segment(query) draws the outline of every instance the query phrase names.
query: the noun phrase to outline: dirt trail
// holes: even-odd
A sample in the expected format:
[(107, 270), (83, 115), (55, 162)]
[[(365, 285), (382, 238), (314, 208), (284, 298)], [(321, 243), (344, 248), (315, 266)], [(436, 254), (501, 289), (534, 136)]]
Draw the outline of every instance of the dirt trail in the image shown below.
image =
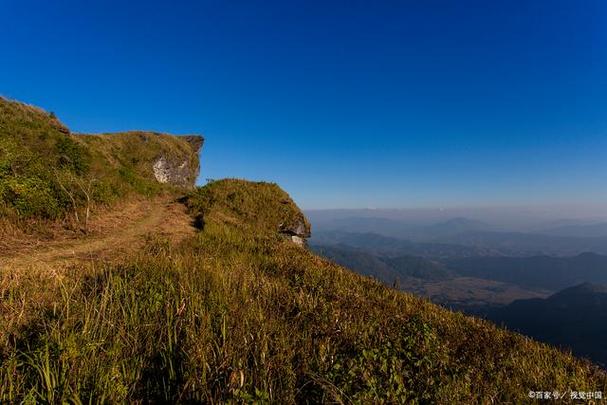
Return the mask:
[(178, 202), (173, 198), (160, 197), (152, 199), (132, 201), (91, 219), (91, 235), (75, 238), (50, 241), (24, 245), (20, 248), (5, 252), (0, 252), (0, 270), (13, 270), (34, 267), (46, 267), (54, 269), (93, 259), (101, 259), (105, 261), (115, 261), (141, 248), (149, 235), (160, 235), (172, 241), (177, 242), (194, 233), (195, 229), (184, 205)]

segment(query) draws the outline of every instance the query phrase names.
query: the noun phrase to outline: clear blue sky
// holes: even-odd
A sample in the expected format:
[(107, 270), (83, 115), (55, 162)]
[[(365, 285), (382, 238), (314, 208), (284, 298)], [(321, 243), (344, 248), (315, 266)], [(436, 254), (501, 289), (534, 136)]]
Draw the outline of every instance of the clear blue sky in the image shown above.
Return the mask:
[(201, 178), (239, 177), (279, 182), (304, 208), (353, 207), (397, 207), (582, 202), (607, 203), (607, 2), (602, 0), (540, 1), (235, 1), (52, 1), (3, 0), (0, 15), (0, 94), (52, 110), (75, 131), (90, 132), (147, 129), (178, 133), (202, 133), (206, 136)]

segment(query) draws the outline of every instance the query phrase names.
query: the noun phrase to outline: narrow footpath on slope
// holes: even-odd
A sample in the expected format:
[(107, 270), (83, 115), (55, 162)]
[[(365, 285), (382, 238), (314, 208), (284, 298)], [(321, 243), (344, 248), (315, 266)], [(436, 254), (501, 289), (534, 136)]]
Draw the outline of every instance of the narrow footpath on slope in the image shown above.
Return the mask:
[(100, 214), (91, 216), (91, 228), (95, 230), (90, 235), (24, 244), (5, 251), (0, 251), (0, 272), (19, 270), (34, 267), (45, 267), (53, 269), (64, 267), (80, 262), (93, 260), (116, 261), (129, 254), (135, 252), (143, 246), (149, 236), (160, 236), (176, 243), (195, 233), (195, 228), (185, 206), (173, 197), (165, 196), (128, 202)]

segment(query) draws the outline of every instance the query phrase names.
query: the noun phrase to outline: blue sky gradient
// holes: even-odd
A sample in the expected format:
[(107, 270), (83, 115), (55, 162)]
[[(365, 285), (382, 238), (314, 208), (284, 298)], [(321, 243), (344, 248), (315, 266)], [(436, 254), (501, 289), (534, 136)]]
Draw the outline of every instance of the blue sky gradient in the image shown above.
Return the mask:
[(0, 94), (40, 106), (55, 113), (75, 131), (94, 132), (145, 129), (176, 133), (203, 133), (207, 139), (202, 156), (202, 178), (238, 177), (279, 182), (303, 208), (394, 207), (583, 203), (607, 203), (607, 2), (599, 0), (575, 1), (262, 1), (59, 1), (4, 0), (0, 17)]

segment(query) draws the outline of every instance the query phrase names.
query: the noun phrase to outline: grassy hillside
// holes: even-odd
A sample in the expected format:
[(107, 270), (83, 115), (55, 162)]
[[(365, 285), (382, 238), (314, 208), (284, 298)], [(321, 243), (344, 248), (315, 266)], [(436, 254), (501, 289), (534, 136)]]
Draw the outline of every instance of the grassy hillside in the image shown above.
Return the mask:
[[(195, 237), (174, 247), (160, 238), (150, 240), (145, 251), (119, 265), (98, 265), (74, 269), (53, 287), (57, 292), (51, 306), (30, 311), (28, 324), (3, 336), (0, 362), (0, 402), (29, 399), (54, 402), (99, 400), (111, 402), (153, 401), (248, 402), (301, 402), (388, 403), (412, 401), (429, 403), (524, 402), (530, 390), (607, 391), (607, 376), (593, 365), (480, 320), (454, 313), (351, 272), (298, 247), (280, 232), (285, 223), (302, 220), (301, 212), (280, 188), (272, 184), (222, 179), (191, 193), (188, 206), (203, 228)], [(14, 291), (4, 295), (3, 301), (19, 295)]]
[[(526, 402), (529, 390), (607, 391), (607, 375), (589, 363), (477, 319), (453, 313), (411, 295), (395, 291), (319, 257), (292, 242), (310, 233), (310, 224), (289, 196), (275, 184), (223, 179), (189, 192), (183, 200), (200, 231), (181, 232), (183, 237), (168, 239), (160, 223), (189, 228), (189, 217), (169, 218), (179, 212), (175, 201), (166, 204), (166, 198), (146, 200), (151, 216), (132, 218), (121, 216), (104, 228), (105, 239), (79, 238), (94, 248), (86, 250), (76, 236), (62, 249), (62, 240), (56, 241), (48, 257), (70, 258), (78, 250), (96, 253), (59, 265), (63, 261), (36, 263), (12, 258), (5, 248), (0, 256), (0, 403), (99, 403), (163, 402), (384, 403), (417, 402), (425, 403)], [(65, 219), (93, 204), (104, 204), (131, 194), (150, 195), (162, 190), (186, 192), (157, 182), (151, 167), (156, 163), (186, 169), (182, 177), (189, 183), (198, 166), (194, 151), (200, 146), (201, 138), (179, 138), (143, 132), (96, 136), (71, 134), (53, 115), (29, 106), (0, 99), (0, 231), (8, 222), (20, 228), (33, 221)], [(117, 255), (117, 244), (135, 246)], [(49, 244), (34, 244), (34, 249), (44, 250)], [(105, 246), (115, 230), (114, 243)]]
[(46, 219), (60, 219), (79, 211), (92, 204), (106, 204), (131, 193), (149, 195), (157, 192), (162, 188), (153, 175), (152, 167), (154, 160), (162, 156), (169, 161), (188, 161), (189, 179), (192, 185), (198, 172), (197, 151), (202, 140), (192, 137), (184, 138), (145, 132), (98, 135), (74, 135), (52, 114), (28, 105), (0, 98), (0, 216), (14, 220), (27, 218)]

